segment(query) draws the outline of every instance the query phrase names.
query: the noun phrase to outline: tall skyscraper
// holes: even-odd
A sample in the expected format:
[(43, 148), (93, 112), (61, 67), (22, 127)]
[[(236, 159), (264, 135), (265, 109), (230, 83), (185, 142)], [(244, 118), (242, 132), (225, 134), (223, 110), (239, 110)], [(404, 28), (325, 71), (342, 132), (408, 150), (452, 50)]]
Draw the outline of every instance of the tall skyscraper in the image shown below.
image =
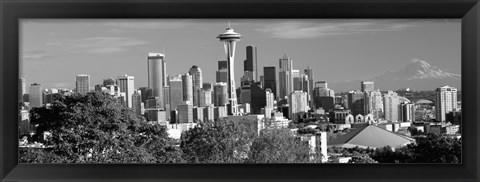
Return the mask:
[(165, 55), (161, 53), (149, 53), (147, 60), (148, 72), (148, 87), (152, 89), (152, 97), (159, 97), (160, 99), (161, 104), (159, 105), (164, 105), (163, 97), (164, 99), (163, 87), (167, 84), (166, 78), (167, 80), (166, 70)]
[(379, 90), (375, 90), (368, 93), (367, 94), (367, 98), (369, 106), (368, 105), (369, 113), (373, 115), (374, 119), (384, 118), (384, 104), (382, 94)]
[(142, 100), (142, 96), (140, 91), (135, 90), (133, 94), (132, 95), (132, 100), (131, 98), (132, 104), (132, 110), (134, 110), (136, 114), (140, 116), (141, 115), (141, 111), (142, 107), (141, 108), (142, 103), (141, 98)]
[(293, 90), (296, 91), (303, 91), (303, 81), (301, 77), (300, 71), (298, 70), (292, 70), (293, 84)]
[(90, 90), (90, 75), (84, 74), (80, 74), (76, 76), (76, 93), (85, 94), (89, 92)]
[(228, 79), (228, 69), (222, 69), (217, 71), (216, 72), (216, 82), (223, 82), (227, 83)]
[(361, 91), (364, 92), (369, 92), (374, 90), (374, 82), (372, 81), (361, 81)]
[(43, 105), (43, 92), (41, 84), (35, 83), (31, 84), (31, 85), (29, 89), (29, 99), (30, 107), (42, 107)]
[(384, 105), (385, 119), (388, 121), (396, 122), (399, 121), (399, 97), (397, 93), (392, 91), (388, 91), (385, 95), (384, 93), (383, 101), (384, 99)]
[(189, 104), (193, 104), (193, 82), (192, 75), (191, 75), (187, 73), (183, 75), (182, 76), (182, 82), (183, 88), (182, 86), (183, 92), (183, 101), (184, 101)]
[(132, 96), (134, 92), (134, 78), (133, 76), (123, 75), (124, 76), (119, 76), (117, 82), (119, 86), (120, 90), (120, 92), (122, 92), (126, 93), (126, 103), (128, 107), (132, 108)]
[(275, 98), (277, 95), (277, 89), (276, 72), (276, 67), (264, 67), (264, 89), (270, 89), (272, 93), (274, 96)]
[(228, 102), (228, 92), (227, 94), (228, 87), (226, 83), (222, 82), (218, 83), (217, 82), (214, 86), (214, 102), (215, 106), (225, 106)]
[(275, 101), (274, 94), (270, 91), (272, 90), (268, 88), (264, 91), (266, 91), (266, 103), (264, 111), (265, 113), (265, 117), (267, 118), (271, 118), (271, 114), (273, 111), (274, 103), (274, 99)]
[(250, 88), (251, 92), (251, 104), (250, 102), (251, 108), (251, 112), (254, 114), (261, 114), (261, 109), (265, 107), (266, 103), (266, 93), (264, 89), (262, 89), (260, 83), (257, 82), (257, 83), (252, 84)]
[(354, 116), (358, 115), (359, 114), (364, 115), (366, 114), (365, 107), (365, 93), (357, 90), (358, 91), (352, 91), (348, 93), (348, 104), (349, 108)]
[(228, 98), (229, 102), (228, 107), (228, 114), (231, 115), (238, 115), (237, 98), (235, 91), (236, 87), (235, 88), (234, 64), (235, 46), (237, 41), (240, 41), (241, 35), (235, 32), (234, 31), (229, 25), (225, 32), (216, 37), (221, 41), (224, 42), (225, 52), (227, 56), (228, 68), (228, 78), (227, 82), (228, 88), (228, 94), (229, 94)]
[(448, 86), (443, 86), (435, 90), (435, 101), (436, 119), (439, 121), (445, 121), (446, 117), (446, 114), (452, 111), (457, 111), (457, 89), (453, 87), (451, 87), (447, 85)]
[(170, 91), (169, 89), (170, 96), (170, 110), (172, 111), (176, 109), (178, 105), (184, 103), (183, 96), (183, 88), (182, 77), (183, 76), (180, 75), (176, 76), (170, 77), (170, 82), (169, 80), (170, 86), (169, 85)]
[(280, 99), (285, 99), (285, 97), (291, 95), (289, 94), (293, 92), (293, 62), (291, 58), (287, 57), (286, 53), (282, 58), (279, 59), (279, 95)]
[(220, 60), (222, 61), (218, 61), (218, 70), (227, 69), (228, 69), (228, 62), (225, 60)]
[(313, 107), (314, 95), (313, 96), (314, 82), (314, 71), (312, 67), (308, 66), (307, 66), (304, 71), (304, 74), (308, 76), (309, 86), (308, 88), (309, 92), (308, 92), (310, 96), (310, 103), (309, 101), (310, 107)]
[(200, 68), (195, 65), (194, 65), (190, 68), (189, 73), (191, 76), (192, 74), (193, 88), (193, 106), (198, 106), (199, 98), (198, 96), (199, 92), (203, 86), (202, 77), (202, 72)]
[(298, 116), (303, 113), (308, 111), (308, 104), (307, 97), (307, 93), (306, 93), (302, 91), (293, 91), (289, 96), (288, 103), (289, 101), (289, 116), (290, 116), (292, 120), (296, 121), (298, 120)]
[(152, 89), (148, 87), (140, 87), (139, 90), (140, 90), (142, 99), (140, 100), (144, 103), (145, 103), (147, 99), (153, 96), (152, 93)]
[(251, 73), (252, 79), (254, 81), (258, 81), (258, 77), (257, 62), (257, 47), (255, 46), (250, 45), (246, 47), (246, 59), (244, 62), (244, 71), (247, 72), (247, 71)]

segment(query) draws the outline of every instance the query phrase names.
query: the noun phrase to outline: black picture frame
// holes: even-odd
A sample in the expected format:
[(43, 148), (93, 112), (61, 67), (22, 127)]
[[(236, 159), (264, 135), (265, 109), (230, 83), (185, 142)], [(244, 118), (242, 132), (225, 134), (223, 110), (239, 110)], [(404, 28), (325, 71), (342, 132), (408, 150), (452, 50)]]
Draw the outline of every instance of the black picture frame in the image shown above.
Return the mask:
[[(479, 181), (479, 146), (479, 111), (480, 29), (480, 5), (478, 0), (297, 0), (244, 0), (240, 1), (228, 0), (221, 1), (217, 0), (183, 0), (179, 1), (167, 0), (116, 1), (102, 0), (0, 0), (0, 57), (0, 181), (154, 181), (362, 181)], [(349, 18), (462, 18), (462, 113), (463, 117), (462, 132), (462, 164), (357, 164), (353, 165), (339, 164), (258, 164), (254, 165), (226, 164), (90, 164), (18, 164), (18, 151), (17, 128), (18, 110), (17, 106), (19, 67), (19, 21), (23, 18), (231, 18)]]

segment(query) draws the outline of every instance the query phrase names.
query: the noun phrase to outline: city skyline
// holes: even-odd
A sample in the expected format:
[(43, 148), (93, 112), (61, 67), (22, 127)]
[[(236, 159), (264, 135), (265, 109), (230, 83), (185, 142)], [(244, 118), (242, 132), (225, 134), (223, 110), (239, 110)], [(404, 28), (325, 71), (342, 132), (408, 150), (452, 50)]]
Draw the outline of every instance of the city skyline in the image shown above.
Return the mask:
[[(28, 85), (37, 81), (45, 88), (74, 88), (74, 79), (77, 74), (91, 74), (91, 86), (111, 77), (128, 74), (135, 77), (135, 88), (147, 86), (146, 59), (149, 52), (164, 52), (169, 75), (185, 74), (192, 65), (196, 65), (203, 70), (203, 82), (215, 83), (215, 74), (217, 62), (226, 59), (221, 44), (214, 38), (225, 29), (227, 20), (78, 20), (71, 21), (55, 20), (29, 20), (22, 22), (21, 52), (22, 76), (26, 78)], [(253, 45), (258, 49), (258, 67), (275, 66), (278, 70), (278, 60), (285, 54), (293, 60), (293, 69), (302, 70), (310, 65), (314, 70), (314, 81), (325, 80), (335, 89), (335, 81), (368, 78), (405, 65), (405, 61), (418, 57), (428, 60), (447, 72), (460, 73), (460, 20), (233, 20), (231, 26), (242, 35), (242, 40), (237, 44), (235, 60), (235, 80), (237, 87), (243, 74), (243, 62), (246, 58), (246, 46)], [(341, 66), (349, 55), (340, 52), (351, 52), (359, 61), (345, 61), (352, 66)], [(67, 25), (85, 25), (85, 31), (74, 31)], [(411, 47), (406, 49), (386, 51), (378, 47)], [(157, 41), (147, 36), (156, 33), (166, 41)], [(392, 40), (397, 40), (389, 44), (377, 45), (375, 43)], [(299, 44), (304, 45), (302, 49), (288, 48)], [(371, 43), (371, 46), (357, 46), (349, 43), (362, 44)], [(442, 30), (431, 32), (434, 27), (443, 27)], [(258, 69), (257, 75), (263, 75), (263, 69)], [(211, 25), (194, 27), (200, 23)], [(372, 69), (368, 71), (362, 70), (365, 66)], [(390, 59), (382, 59), (385, 55), (389, 55)], [(169, 38), (163, 35), (174, 33)], [(419, 50), (412, 49), (418, 46), (423, 49)], [(343, 70), (342, 74), (338, 74), (338, 69)], [(415, 45), (409, 45), (410, 41), (414, 41)], [(343, 42), (340, 50), (337, 45)], [(293, 31), (289, 31), (294, 27), (298, 27)], [(173, 49), (181, 45), (181, 49)], [(188, 40), (189, 44), (181, 43)], [(322, 61), (327, 59), (336, 61)], [(199, 36), (203, 38), (190, 38)], [(331, 50), (336, 47), (336, 52)]]

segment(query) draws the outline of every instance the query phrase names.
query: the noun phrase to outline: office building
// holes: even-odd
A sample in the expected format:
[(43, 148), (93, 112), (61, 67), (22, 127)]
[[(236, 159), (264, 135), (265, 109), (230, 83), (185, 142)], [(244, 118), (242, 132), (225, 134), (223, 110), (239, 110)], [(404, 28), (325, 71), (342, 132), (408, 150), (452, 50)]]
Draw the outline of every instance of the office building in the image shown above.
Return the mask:
[(163, 100), (164, 97), (163, 88), (167, 81), (166, 68), (165, 55), (161, 53), (149, 53), (147, 60), (148, 74), (148, 87), (152, 89), (152, 96), (161, 98), (160, 102), (162, 107), (164, 105)]
[(370, 92), (374, 90), (374, 82), (372, 81), (361, 81), (361, 91), (364, 92)]
[(292, 70), (293, 84), (293, 90), (296, 91), (303, 91), (303, 83), (300, 72), (299, 70)]
[(290, 94), (288, 99), (289, 109), (289, 113), (290, 119), (292, 119), (294, 121), (298, 121), (299, 117), (298, 116), (308, 111), (308, 106), (307, 93), (306, 93), (302, 91), (295, 91)]
[(246, 47), (246, 59), (244, 62), (244, 72), (249, 72), (249, 77), (251, 77), (251, 80), (249, 81), (258, 81), (257, 59), (257, 47), (252, 45), (250, 45)]
[(228, 96), (227, 89), (227, 84), (222, 82), (218, 83), (217, 82), (214, 86), (214, 105), (217, 106), (225, 106), (227, 103)]
[(293, 63), (292, 59), (286, 56), (286, 54), (281, 58), (279, 60), (279, 98), (281, 99), (285, 99), (285, 97), (289, 96), (289, 94), (293, 92)]
[(315, 102), (315, 109), (322, 108), (327, 112), (334, 109), (334, 98), (332, 97), (316, 97)]
[(159, 108), (149, 108), (145, 109), (145, 117), (148, 122), (157, 122), (160, 124), (164, 125), (168, 124), (166, 116), (167, 111), (164, 110)]
[(235, 32), (234, 31), (229, 25), (225, 32), (216, 37), (220, 40), (220, 41), (224, 43), (225, 50), (226, 56), (227, 54), (228, 70), (228, 78), (227, 82), (228, 92), (227, 90), (228, 96), (228, 114), (236, 116), (238, 114), (237, 99), (236, 93), (235, 90), (236, 89), (235, 82), (234, 66), (235, 46), (237, 41), (240, 41), (241, 35)]
[(277, 89), (276, 72), (276, 67), (264, 67), (264, 82), (263, 80), (264, 89), (270, 89), (272, 94), (273, 94), (276, 99), (277, 93)]
[(189, 73), (192, 77), (193, 90), (193, 106), (199, 106), (198, 102), (199, 100), (198, 94), (202, 87), (203, 87), (202, 76), (202, 72), (200, 68), (198, 66), (194, 65), (190, 68)]
[(414, 104), (410, 103), (409, 103), (404, 102), (399, 105), (399, 120), (402, 122), (414, 122), (415, 120), (415, 111)]
[(43, 107), (43, 92), (41, 84), (35, 83), (31, 84), (31, 85), (29, 89), (29, 100), (30, 106), (31, 108), (38, 107)]
[(308, 66), (307, 66), (304, 71), (304, 73), (308, 78), (308, 84), (309, 82), (308, 88), (309, 92), (306, 92), (310, 94), (309, 95), (310, 100), (309, 105), (311, 107), (313, 107), (314, 101), (313, 88), (314, 90), (314, 71), (312, 67)]
[(214, 106), (208, 106), (204, 108), (203, 109), (204, 114), (203, 112), (204, 119), (202, 120), (205, 122), (214, 121)]
[(457, 100), (457, 89), (453, 87), (447, 86), (443, 86), (441, 87), (436, 89), (435, 92), (435, 104), (436, 116), (436, 120), (441, 122), (446, 120), (446, 114), (453, 111), (457, 111), (458, 107)]
[(354, 116), (359, 115), (357, 114), (364, 115), (368, 113), (366, 113), (365, 104), (365, 93), (357, 90), (358, 91), (350, 91), (348, 94), (348, 106)]
[(227, 107), (225, 106), (217, 106), (219, 107), (214, 107), (214, 120), (217, 120), (221, 118), (227, 117), (228, 115)]
[(27, 92), (26, 87), (26, 82), (24, 78), (22, 76), (20, 79), (19, 77), (18, 94), (19, 92), (18, 99), (21, 102), (25, 101), (24, 100), (23, 98), (24, 96)]
[(265, 112), (265, 117), (267, 118), (271, 118), (271, 114), (273, 113), (274, 105), (274, 101), (275, 99), (273, 93), (272, 94), (271, 89), (267, 88), (268, 89), (265, 89), (266, 100), (264, 112)]
[(241, 83), (242, 85), (241, 90), (239, 96), (239, 104), (250, 103), (252, 102), (251, 83), (253, 82), (243, 82)]
[(90, 75), (84, 74), (80, 74), (76, 76), (76, 93), (85, 94), (89, 92), (90, 90)]
[(259, 82), (256, 83), (251, 85), (250, 90), (251, 96), (251, 100), (250, 104), (251, 108), (251, 113), (256, 114), (262, 114), (261, 111), (266, 105), (266, 93), (265, 91), (261, 86)]
[(182, 104), (178, 105), (178, 123), (193, 123), (193, 106), (190, 104)]
[(170, 77), (169, 86), (170, 104), (170, 109), (171, 111), (176, 110), (178, 105), (184, 103), (183, 96), (184, 91), (183, 90), (182, 76), (180, 75), (176, 76)]
[(388, 121), (395, 122), (399, 121), (399, 97), (397, 93), (392, 91), (388, 91), (385, 95), (384, 93), (383, 101), (384, 99), (384, 109), (385, 119)]
[(375, 90), (365, 94), (367, 94), (367, 97), (369, 113), (373, 115), (373, 118), (377, 120), (377, 119), (384, 118), (384, 105), (382, 93), (378, 90)]
[(217, 71), (216, 72), (216, 82), (222, 82), (227, 83), (228, 79), (228, 69), (222, 69)]
[(228, 64), (227, 60), (221, 60), (223, 61), (218, 61), (218, 70), (228, 69)]
[(133, 94), (132, 95), (132, 100), (131, 98), (132, 104), (132, 109), (136, 114), (140, 116), (142, 111), (142, 106), (141, 108), (142, 104), (142, 96), (140, 91), (139, 90), (135, 90)]
[(103, 82), (103, 86), (106, 87), (112, 85), (116, 85), (116, 83), (114, 79), (112, 78), (106, 78), (108, 79), (104, 79)]
[(126, 95), (126, 103), (129, 108), (132, 108), (132, 96), (134, 92), (134, 77), (132, 76), (124, 75), (118, 77), (117, 82), (120, 89), (120, 92), (124, 92)]
[(200, 107), (204, 107), (212, 105), (212, 92), (211, 88), (207, 89), (203, 88), (198, 91), (198, 100), (199, 98), (198, 105)]
[(195, 123), (202, 122), (204, 119), (204, 115), (203, 117), (204, 111), (203, 112), (204, 108), (205, 107), (193, 107), (193, 120)]
[(140, 87), (139, 89), (141, 94), (141, 98), (142, 96), (141, 100), (144, 104), (145, 103), (147, 99), (153, 96), (152, 89), (148, 87)]
[(182, 81), (183, 99), (186, 103), (193, 104), (193, 82), (192, 75), (191, 75), (187, 73), (183, 75), (182, 76)]

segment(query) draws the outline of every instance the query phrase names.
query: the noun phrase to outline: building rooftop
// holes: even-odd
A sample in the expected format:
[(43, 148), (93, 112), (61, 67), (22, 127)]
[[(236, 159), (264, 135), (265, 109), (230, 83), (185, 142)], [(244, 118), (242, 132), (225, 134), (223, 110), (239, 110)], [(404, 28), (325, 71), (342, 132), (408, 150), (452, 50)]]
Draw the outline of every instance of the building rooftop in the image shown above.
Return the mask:
[(357, 146), (363, 148), (377, 148), (381, 147), (388, 146), (395, 148), (414, 142), (414, 139), (391, 132), (373, 125), (369, 125), (361, 128), (356, 128), (351, 130), (346, 134), (333, 139), (327, 142), (328, 146), (335, 146), (348, 148), (352, 148)]

